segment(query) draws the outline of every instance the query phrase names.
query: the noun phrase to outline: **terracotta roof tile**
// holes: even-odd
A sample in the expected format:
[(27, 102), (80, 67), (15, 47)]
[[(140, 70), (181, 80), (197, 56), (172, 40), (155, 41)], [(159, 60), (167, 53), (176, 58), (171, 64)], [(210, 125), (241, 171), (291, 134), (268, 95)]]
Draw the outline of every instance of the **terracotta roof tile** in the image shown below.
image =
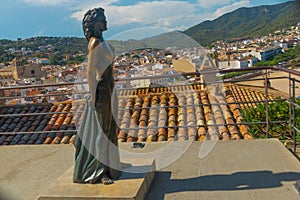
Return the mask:
[[(238, 105), (234, 104), (228, 107), (227, 105), (209, 105), (215, 103), (227, 103), (226, 99), (232, 102), (235, 102), (233, 96), (228, 96), (224, 97), (220, 96), (216, 96), (210, 97), (208, 92), (204, 91), (199, 91), (200, 86), (189, 87), (183, 86), (178, 87), (172, 87), (173, 91), (181, 92), (176, 95), (175, 93), (165, 92), (154, 95), (148, 94), (147, 101), (144, 102), (152, 102), (144, 107), (141, 112), (135, 111), (131, 119), (131, 127), (135, 126), (140, 128), (138, 131), (138, 141), (145, 141), (145, 136), (147, 136), (146, 141), (152, 141), (157, 139), (159, 141), (169, 140), (169, 141), (190, 139), (194, 140), (198, 139), (203, 140), (207, 137), (206, 135), (208, 132), (208, 138), (213, 139), (218, 139), (218, 137), (223, 140), (244, 138), (251, 139), (246, 126), (237, 127), (233, 125), (225, 125), (228, 124), (233, 124), (236, 122), (240, 122), (241, 118)], [(127, 133), (132, 133), (136, 134), (136, 132), (129, 127), (129, 131), (127, 130), (128, 126), (121, 126), (121, 130), (119, 136), (119, 141), (126, 141)], [(119, 119), (124, 120), (120, 123), (124, 125), (124, 124), (129, 116), (125, 114), (123, 116), (119, 114)], [(151, 88), (152, 92), (171, 91), (171, 89), (166, 90), (162, 90), (159, 88)], [(125, 104), (130, 108), (125, 102), (126, 98), (119, 101), (119, 107)], [(182, 90), (190, 90), (193, 89), (195, 91), (182, 94)], [(140, 113), (139, 124), (136, 123), (137, 115)], [(126, 103), (135, 101), (132, 96)], [(194, 106), (201, 103), (208, 105), (200, 106)], [(215, 123), (220, 126), (208, 126), (210, 125), (214, 125)], [(135, 141), (129, 136), (130, 137), (129, 141)], [(161, 107), (157, 107), (159, 103)], [(147, 130), (144, 129), (146, 126)]]
[[(257, 106), (255, 102), (244, 103), (248, 101), (263, 101), (265, 96), (262, 92), (252, 90), (248, 88), (235, 85), (225, 85), (225, 95), (214, 91), (202, 90), (200, 85), (176, 86), (152, 88), (143, 88), (135, 90), (121, 90), (119, 93), (119, 99), (118, 104), (119, 110), (118, 115), (120, 130), (118, 134), (118, 142), (128, 142), (137, 141), (142, 142), (167, 141), (202, 140), (208, 139), (212, 140), (247, 139), (253, 139), (249, 133), (246, 125), (238, 126), (234, 124), (241, 122), (241, 114), (240, 109), (251, 106)], [(0, 132), (26, 132), (45, 131), (44, 133), (8, 134), (0, 135), (0, 145), (31, 144), (73, 144), (75, 139), (76, 127), (83, 115), (79, 111), (84, 110), (84, 104), (69, 103), (41, 104), (32, 104), (0, 107), (0, 115), (13, 114), (19, 114), (42, 113), (38, 115), (12, 116), (0, 117)], [(235, 102), (242, 101), (240, 105)], [(275, 98), (270, 95), (269, 99)]]

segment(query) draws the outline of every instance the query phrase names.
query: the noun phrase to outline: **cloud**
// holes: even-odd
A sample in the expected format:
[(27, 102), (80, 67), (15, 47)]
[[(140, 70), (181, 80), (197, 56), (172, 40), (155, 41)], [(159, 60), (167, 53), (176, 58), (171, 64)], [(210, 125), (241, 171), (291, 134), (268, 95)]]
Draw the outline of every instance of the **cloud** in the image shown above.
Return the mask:
[(209, 0), (211, 1), (205, 0), (198, 0), (198, 5), (203, 8), (210, 8), (215, 6), (226, 5), (227, 5), (233, 1), (231, 0)]
[[(146, 27), (146, 26), (166, 28), (179, 29), (181, 30), (195, 24), (195, 23), (205, 19), (207, 15), (200, 14), (196, 14), (196, 8), (195, 4), (184, 1), (162, 1), (142, 2), (142, 1), (133, 5), (121, 6), (115, 6), (111, 4), (104, 7), (109, 24), (111, 24), (115, 26), (136, 23), (140, 24), (141, 27)], [(82, 20), (84, 13), (89, 9), (83, 8), (71, 15), (75, 19)], [(99, 3), (94, 5), (94, 7), (104, 5)]]
[(214, 12), (213, 16), (216, 18), (222, 15), (233, 11), (241, 7), (244, 7), (251, 6), (250, 1), (248, 0), (243, 0), (241, 1), (232, 3), (232, 4), (219, 8)]
[(158, 25), (162, 26), (167, 27), (171, 25), (171, 19), (175, 19), (184, 16), (188, 16), (195, 11), (194, 5), (190, 3), (179, 1), (156, 1), (152, 2), (139, 2), (138, 4), (130, 6), (121, 6), (123, 7), (112, 6), (108, 7), (108, 14), (111, 18), (115, 24), (125, 24), (134, 22), (137, 23), (152, 24), (156, 23)]
[(91, 9), (95, 7), (103, 7), (111, 5), (114, 3), (120, 2), (122, 0), (90, 0), (86, 1), (76, 0), (77, 4), (75, 7), (75, 9), (84, 11), (82, 10), (88, 11), (86, 10)]
[(214, 0), (210, 1), (198, 0), (193, 1), (169, 0), (139, 1), (134, 4), (126, 5), (123, 4), (119, 5), (114, 3), (120, 3), (122, 0), (102, 0), (100, 3), (99, 0), (92, 0), (88, 1), (82, 1), (76, 8), (71, 16), (74, 19), (81, 21), (87, 10), (96, 7), (102, 7), (107, 11), (105, 11), (108, 21), (109, 30), (115, 34), (119, 32), (137, 28), (145, 28), (150, 27), (174, 30), (185, 30), (206, 20), (212, 20), (228, 12), (230, 12), (240, 7), (246, 6), (250, 6), (250, 0)]
[(26, 2), (33, 5), (45, 5), (54, 6), (59, 5), (64, 3), (73, 2), (73, 0), (25, 0), (25, 2)]

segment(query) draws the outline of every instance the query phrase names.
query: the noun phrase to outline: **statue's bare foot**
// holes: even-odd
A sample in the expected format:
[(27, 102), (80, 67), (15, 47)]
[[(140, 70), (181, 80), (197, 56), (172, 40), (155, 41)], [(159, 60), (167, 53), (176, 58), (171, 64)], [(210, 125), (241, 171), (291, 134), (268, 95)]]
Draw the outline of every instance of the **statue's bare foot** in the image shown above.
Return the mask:
[(105, 174), (101, 179), (101, 182), (105, 185), (113, 184), (114, 183), (112, 179), (108, 178)]

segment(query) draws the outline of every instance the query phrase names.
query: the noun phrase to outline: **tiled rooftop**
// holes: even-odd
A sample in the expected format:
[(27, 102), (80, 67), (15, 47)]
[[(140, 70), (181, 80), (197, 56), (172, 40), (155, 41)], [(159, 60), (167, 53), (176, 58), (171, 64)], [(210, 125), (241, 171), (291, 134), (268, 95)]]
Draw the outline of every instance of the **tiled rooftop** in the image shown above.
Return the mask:
[[(3, 117), (0, 118), (0, 132), (10, 132), (14, 133), (21, 132), (35, 132), (48, 131), (44, 133), (39, 133), (13, 134), (5, 134), (0, 136), (0, 145), (28, 144), (64, 144), (73, 143), (75, 136), (75, 131), (70, 132), (66, 132), (66, 130), (75, 130), (75, 125), (74, 120), (72, 114), (72, 103), (61, 103), (57, 104), (31, 104), (10, 106), (0, 107), (0, 115), (13, 114), (13, 116)], [(52, 113), (54, 112), (59, 112), (62, 114)], [(48, 132), (50, 131), (59, 131), (57, 132)], [(25, 117), (20, 115), (25, 114)], [(61, 113), (65, 112), (65, 114)], [(51, 113), (53, 114), (46, 114)]]
[[(240, 109), (249, 106), (255, 106), (255, 103), (243, 103), (239, 105), (235, 102), (261, 101), (265, 98), (263, 92), (252, 90), (248, 88), (235, 85), (228, 85), (224, 87), (225, 93), (216, 92), (213, 96), (212, 91), (200, 90), (200, 85), (190, 85), (188, 86), (179, 86), (148, 88), (143, 88), (135, 90), (121, 90), (119, 94), (119, 100), (118, 105), (119, 109), (118, 116), (120, 130), (118, 136), (118, 142), (128, 142), (137, 141), (141, 142), (199, 140), (209, 139), (211, 140), (252, 139), (252, 137), (248, 132), (248, 127), (245, 125), (235, 125), (242, 120)], [(81, 114), (79, 111), (83, 110), (84, 104), (73, 103), (69, 102), (50, 104), (30, 104), (0, 107), (0, 115), (5, 117), (0, 117), (0, 132), (5, 133), (0, 136), (0, 145), (33, 144), (73, 144), (76, 133), (76, 122), (80, 121)], [(270, 95), (268, 99), (272, 100), (274, 96)], [(28, 132), (40, 132), (45, 131), (42, 133), (25, 133)], [(15, 134), (21, 132), (23, 134)]]
[(235, 104), (235, 99), (228, 87), (225, 87), (225, 96), (221, 93), (213, 95), (207, 90), (201, 90), (200, 85), (178, 86), (154, 88), (151, 89), (147, 88), (136, 90), (121, 91), (119, 101), (119, 108), (123, 108), (118, 117), (119, 117), (121, 131), (119, 132), (118, 139), (119, 142), (145, 141), (149, 142), (154, 141), (169, 141), (200, 140), (209, 139), (214, 140), (219, 139), (223, 140), (236, 139), (253, 139), (248, 132), (248, 127), (244, 125), (235, 125), (233, 124), (241, 122), (241, 115), (238, 104)]
[[(251, 89), (251, 88), (234, 85), (229, 85), (228, 88), (228, 90), (232, 91), (232, 94), (237, 102), (244, 102), (240, 104), (240, 106), (241, 108), (256, 107), (257, 105), (258, 104), (266, 101), (266, 96), (264, 92), (257, 90)], [(271, 101), (275, 99), (273, 94), (269, 94), (268, 96), (268, 100)]]

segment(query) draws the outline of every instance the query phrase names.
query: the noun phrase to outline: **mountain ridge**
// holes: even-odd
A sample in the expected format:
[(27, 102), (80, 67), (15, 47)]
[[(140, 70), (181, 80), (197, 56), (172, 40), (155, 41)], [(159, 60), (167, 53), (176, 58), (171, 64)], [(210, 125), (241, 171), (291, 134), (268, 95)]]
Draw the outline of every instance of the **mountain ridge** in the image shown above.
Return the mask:
[[(176, 46), (180, 48), (189, 47), (209, 46), (215, 41), (229, 39), (240, 37), (257, 37), (267, 35), (283, 28), (287, 28), (300, 22), (300, 1), (292, 1), (274, 5), (267, 5), (252, 7), (244, 7), (225, 14), (213, 20), (207, 20), (196, 25), (184, 31), (174, 31), (142, 39), (143, 40), (134, 40), (122, 41), (112, 40), (108, 41), (114, 46), (118, 54), (136, 49), (145, 48), (157, 48), (164, 49), (168, 47)], [(85, 38), (67, 37), (48, 37), (36, 37), (24, 40), (26, 41), (30, 40), (35, 41), (37, 40), (44, 45), (50, 41), (54, 40), (55, 42), (62, 40), (64, 44), (59, 44), (62, 42), (54, 43), (57, 46), (62, 46), (57, 49), (69, 48), (68, 42), (72, 41), (71, 44), (77, 44), (78, 48), (76, 51), (80, 50), (85, 53), (87, 42)], [(4, 45), (12, 43), (10, 46), (17, 47), (24, 45), (18, 41), (14, 42), (9, 40), (0, 40), (0, 53), (4, 51)], [(54, 38), (62, 38), (58, 40)], [(43, 38), (46, 40), (41, 41)]]
[(182, 32), (191, 37), (202, 45), (206, 46), (218, 40), (231, 38), (236, 37), (243, 37), (247, 36), (254, 37), (266, 35), (280, 29), (289, 27), (296, 24), (300, 22), (300, 1), (292, 1), (273, 5), (267, 5), (252, 7), (245, 7), (239, 8), (229, 13), (227, 13), (213, 20), (207, 20), (192, 27)]

